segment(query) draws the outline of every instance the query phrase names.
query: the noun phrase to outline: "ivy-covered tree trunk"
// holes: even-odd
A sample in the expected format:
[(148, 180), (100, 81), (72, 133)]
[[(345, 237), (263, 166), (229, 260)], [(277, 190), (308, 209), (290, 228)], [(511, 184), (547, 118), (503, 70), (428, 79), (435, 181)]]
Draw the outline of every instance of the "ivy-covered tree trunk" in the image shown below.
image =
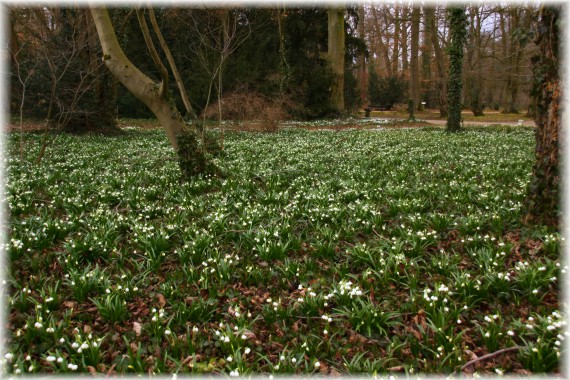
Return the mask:
[(448, 117), (446, 131), (455, 132), (461, 130), (461, 116), (462, 102), (461, 103), (462, 83), (463, 50), (467, 37), (467, 19), (464, 7), (460, 6), (449, 7), (447, 16), (450, 30), (451, 42), (448, 50), (450, 59), (449, 65), (448, 86)]
[(527, 210), (526, 221), (529, 222), (557, 226), (560, 214), (559, 203), (559, 191), (560, 181), (559, 168), (560, 146), (559, 134), (560, 130), (560, 112), (561, 88), (558, 69), (561, 63), (559, 59), (560, 48), (559, 43), (560, 21), (560, 9), (552, 6), (543, 6), (541, 10), (536, 43), (539, 49), (538, 54), (532, 59), (533, 75), (534, 73), (533, 96), (536, 107), (535, 122), (537, 126), (536, 133), (535, 163), (526, 201)]

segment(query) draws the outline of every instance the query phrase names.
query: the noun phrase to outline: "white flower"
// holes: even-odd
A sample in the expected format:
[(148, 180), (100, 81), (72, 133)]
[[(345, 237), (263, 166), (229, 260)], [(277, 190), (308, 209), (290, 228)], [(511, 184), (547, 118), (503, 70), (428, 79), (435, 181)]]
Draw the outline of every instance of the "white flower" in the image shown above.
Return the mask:
[(514, 336), (516, 334), (512, 331), (510, 330), (506, 333), (510, 336)]
[(244, 352), (246, 355), (250, 353), (251, 351), (252, 350), (248, 347), (246, 348), (245, 348)]
[(296, 358), (292, 358), (291, 361), (294, 365), (297, 361), (297, 359)]
[(29, 355), (27, 355), (25, 359), (26, 361), (30, 361), (31, 360), (31, 356)]
[(57, 359), (53, 356), (49, 356), (45, 359), (49, 362), (52, 362), (56, 360)]
[(233, 377), (237, 377), (239, 376), (239, 372), (238, 369), (234, 369), (236, 370), (230, 371), (230, 376)]
[(195, 325), (192, 330), (194, 333), (198, 332), (199, 331), (197, 327)]
[(41, 329), (43, 326), (43, 324), (39, 322), (35, 322), (34, 326), (36, 327), (34, 328)]
[(314, 368), (318, 369), (318, 367), (319, 369), (321, 365), (320, 362), (318, 362), (318, 361), (314, 363)]
[(70, 370), (74, 371), (78, 369), (78, 365), (71, 363), (70, 362), (67, 366)]
[(167, 329), (167, 331), (166, 329), (164, 333), (166, 334), (164, 335), (170, 335), (171, 334), (171, 330)]
[(225, 359), (229, 362), (232, 362), (233, 360), (232, 356), (229, 356)]
[(64, 359), (62, 357), (58, 357), (60, 358), (57, 358), (57, 362), (60, 363), (62, 363)]
[(7, 361), (11, 361), (13, 358), (13, 354), (11, 353), (6, 353), (5, 356), (4, 356)]

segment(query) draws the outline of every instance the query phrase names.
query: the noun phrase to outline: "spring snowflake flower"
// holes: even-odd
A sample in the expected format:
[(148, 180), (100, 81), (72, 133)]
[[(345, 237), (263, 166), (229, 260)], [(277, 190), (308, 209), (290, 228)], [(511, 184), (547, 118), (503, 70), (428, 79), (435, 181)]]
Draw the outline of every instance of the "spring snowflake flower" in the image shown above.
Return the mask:
[(318, 361), (314, 363), (314, 368), (316, 369), (320, 368), (321, 365), (319, 361)]
[(5, 356), (4, 356), (7, 361), (11, 361), (13, 358), (13, 354), (11, 353), (6, 353)]
[(251, 351), (252, 350), (248, 347), (246, 348), (245, 348), (244, 352), (246, 355), (250, 353)]
[(56, 360), (56, 359), (55, 357), (50, 355), (50, 357), (49, 355), (46, 359), (48, 362), (52, 362)]

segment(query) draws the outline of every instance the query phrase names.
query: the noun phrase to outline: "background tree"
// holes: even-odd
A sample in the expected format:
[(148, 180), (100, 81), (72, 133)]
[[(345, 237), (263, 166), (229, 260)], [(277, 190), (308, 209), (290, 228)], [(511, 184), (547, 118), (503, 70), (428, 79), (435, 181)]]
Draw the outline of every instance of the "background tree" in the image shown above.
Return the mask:
[(421, 108), (420, 99), (420, 81), (419, 58), (419, 38), (420, 30), (421, 8), (419, 5), (413, 5), (411, 15), (411, 39), (410, 44), (411, 52), (410, 50), (409, 96), (414, 108), (417, 109)]
[(345, 8), (336, 6), (327, 9), (328, 21), (328, 57), (331, 67), (332, 72), (331, 93), (331, 103), (337, 112), (343, 113), (345, 109), (344, 90), (344, 77), (345, 69), (344, 65), (345, 59), (345, 35), (344, 18)]
[(448, 94), (448, 114), (446, 130), (452, 132), (457, 131), (461, 129), (461, 116), (462, 104), (461, 100), (462, 84), (463, 51), (467, 33), (466, 29), (467, 25), (467, 20), (464, 7), (458, 6), (453, 6), (448, 9), (448, 13), (450, 29), (451, 43), (449, 47), (449, 57)]
[(562, 94), (559, 72), (560, 64), (560, 30), (561, 26), (560, 9), (553, 6), (542, 6), (540, 13), (540, 20), (538, 28), (538, 35), (535, 42), (539, 49), (538, 53), (532, 60), (534, 76), (533, 95), (536, 99), (536, 111), (535, 122), (537, 126), (536, 133), (536, 148), (535, 153), (536, 159), (526, 201), (527, 211), (526, 221), (558, 226), (560, 214), (559, 203), (560, 176), (559, 171), (560, 149), (560, 106)]

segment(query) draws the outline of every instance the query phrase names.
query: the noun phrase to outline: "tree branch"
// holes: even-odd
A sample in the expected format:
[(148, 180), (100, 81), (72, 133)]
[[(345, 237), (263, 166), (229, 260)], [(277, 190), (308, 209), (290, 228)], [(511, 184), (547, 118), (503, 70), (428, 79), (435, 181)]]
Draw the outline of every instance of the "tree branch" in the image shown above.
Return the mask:
[(161, 77), (161, 82), (159, 90), (159, 95), (164, 98), (168, 98), (168, 73), (166, 68), (160, 59), (160, 58), (152, 40), (144, 15), (144, 10), (139, 8), (136, 11), (137, 16), (144, 38), (146, 44), (150, 54), (157, 68), (159, 69)]
[(512, 346), (514, 347), (510, 347), (502, 349), (501, 349), (492, 353), (487, 354), (475, 359), (471, 360), (461, 367), (460, 371), (462, 371), (468, 367), (469, 367), (481, 361), (483, 361), (508, 352), (515, 351), (517, 351), (522, 348), (519, 346)]

